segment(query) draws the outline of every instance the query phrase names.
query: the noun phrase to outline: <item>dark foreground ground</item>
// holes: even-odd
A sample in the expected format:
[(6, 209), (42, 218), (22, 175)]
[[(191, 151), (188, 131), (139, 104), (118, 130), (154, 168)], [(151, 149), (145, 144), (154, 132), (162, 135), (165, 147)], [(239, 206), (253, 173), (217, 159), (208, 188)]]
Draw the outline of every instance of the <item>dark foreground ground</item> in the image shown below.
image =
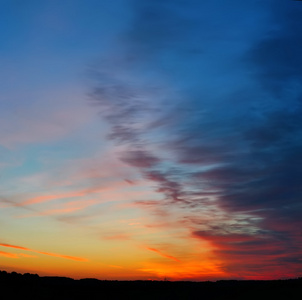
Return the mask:
[(180, 299), (187, 300), (204, 299), (208, 300), (223, 299), (242, 299), (247, 300), (251, 299), (255, 300), (266, 299), (282, 299), (289, 300), (291, 299), (302, 300), (302, 278), (285, 280), (263, 281), (237, 281), (231, 280), (212, 282), (180, 282), (158, 281), (105, 281), (93, 279), (85, 279), (75, 280), (70, 278), (60, 277), (39, 277), (38, 275), (28, 274), (8, 273), (4, 271), (0, 271), (0, 299), (66, 299), (120, 299), (163, 300), (161, 299), (169, 300)]

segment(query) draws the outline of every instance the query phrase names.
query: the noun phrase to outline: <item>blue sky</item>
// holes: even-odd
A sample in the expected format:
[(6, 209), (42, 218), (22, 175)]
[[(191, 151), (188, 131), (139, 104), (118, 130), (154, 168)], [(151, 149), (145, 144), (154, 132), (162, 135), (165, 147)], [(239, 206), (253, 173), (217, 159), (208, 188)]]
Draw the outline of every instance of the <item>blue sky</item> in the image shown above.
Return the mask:
[[(302, 6), (298, 1), (192, 1), (138, 1), (132, 0), (90, 1), (3, 1), (0, 16), (2, 42), (1, 47), (0, 153), (1, 187), (0, 240), (2, 265), (4, 269), (70, 276), (122, 279), (155, 278), (202, 280), (225, 278), (280, 278), (301, 276), (301, 136), (301, 56)], [(55, 260), (66, 256), (81, 257), (61, 265)], [(34, 258), (18, 252), (23, 247), (39, 256)]]

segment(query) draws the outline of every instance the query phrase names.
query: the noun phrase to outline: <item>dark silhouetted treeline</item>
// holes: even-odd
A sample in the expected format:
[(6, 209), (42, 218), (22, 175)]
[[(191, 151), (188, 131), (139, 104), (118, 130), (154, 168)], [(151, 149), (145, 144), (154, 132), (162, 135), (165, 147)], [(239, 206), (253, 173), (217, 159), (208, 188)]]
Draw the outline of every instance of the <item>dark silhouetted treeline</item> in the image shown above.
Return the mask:
[(283, 280), (261, 281), (239, 280), (225, 280), (213, 282), (201, 282), (179, 281), (174, 282), (166, 281), (114, 281), (91, 279), (84, 279), (76, 280), (64, 277), (40, 277), (36, 274), (25, 273), (24, 275), (15, 272), (9, 273), (5, 271), (0, 271), (0, 288), (1, 295), (8, 295), (10, 299), (20, 298), (25, 299), (62, 299), (66, 300), (71, 299), (126, 299), (159, 300), (163, 299), (168, 300), (180, 299), (185, 300), (206, 299), (243, 299), (248, 300), (271, 299), (275, 300), (280, 299), (288, 300), (293, 299), (297, 300), (302, 298), (302, 278)]

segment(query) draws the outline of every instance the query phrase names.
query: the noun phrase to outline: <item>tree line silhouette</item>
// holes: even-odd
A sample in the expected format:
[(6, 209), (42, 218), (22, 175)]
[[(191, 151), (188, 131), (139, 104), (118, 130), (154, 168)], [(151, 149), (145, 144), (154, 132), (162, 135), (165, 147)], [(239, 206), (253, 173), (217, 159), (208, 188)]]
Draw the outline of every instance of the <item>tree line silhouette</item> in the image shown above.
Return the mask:
[(220, 280), (215, 282), (207, 281), (202, 282), (182, 281), (170, 281), (136, 280), (132, 281), (102, 280), (87, 278), (77, 280), (67, 277), (45, 276), (41, 277), (37, 274), (10, 272), (0, 271), (0, 282), (1, 294), (6, 294), (13, 298), (48, 300), (49, 299), (126, 299), (146, 299), (159, 300), (163, 299), (168, 300), (180, 299), (184, 300), (211, 299), (251, 299), (255, 300), (264, 299), (302, 299), (302, 278), (282, 280)]

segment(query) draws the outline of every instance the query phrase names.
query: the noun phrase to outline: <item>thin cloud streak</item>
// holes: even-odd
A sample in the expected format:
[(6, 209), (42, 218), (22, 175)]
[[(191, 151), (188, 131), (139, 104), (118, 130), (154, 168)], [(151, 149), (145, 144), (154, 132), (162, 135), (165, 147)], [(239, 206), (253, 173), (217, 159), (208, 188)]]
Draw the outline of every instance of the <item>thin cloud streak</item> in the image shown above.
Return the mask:
[(64, 214), (68, 214), (83, 210), (93, 205), (99, 204), (99, 201), (95, 200), (76, 200), (78, 201), (73, 201), (66, 203), (63, 204), (61, 208), (49, 209), (42, 211), (36, 213), (18, 216), (18, 218), (30, 217), (39, 216), (50, 216)]
[(80, 197), (88, 195), (97, 191), (97, 190), (93, 188), (94, 189), (87, 189), (80, 191), (76, 192), (72, 192), (64, 193), (56, 195), (48, 195), (31, 198), (18, 204), (18, 206), (25, 206), (47, 202), (54, 200), (69, 198)]
[(0, 251), (0, 256), (2, 256), (10, 258), (15, 258), (16, 259), (20, 257), (16, 254), (2, 251)]
[(54, 253), (46, 252), (35, 250), (20, 246), (8, 244), (2, 243), (0, 243), (0, 246), (5, 247), (17, 249), (33, 252), (50, 256), (52, 256), (67, 259), (72, 260), (84, 262), (85, 262), (89, 261), (85, 258), (71, 256), (58, 254)]
[(173, 260), (177, 262), (179, 262), (181, 261), (173, 256), (169, 255), (168, 255), (164, 253), (157, 249), (148, 247), (146, 249), (148, 250), (156, 253), (163, 257)]
[[(136, 14), (130, 30), (125, 34), (126, 40), (114, 58), (120, 63), (110, 66), (110, 57), (96, 72), (99, 81), (91, 96), (98, 105), (102, 116), (110, 126), (109, 138), (125, 149), (120, 159), (137, 170), (145, 178), (154, 183), (154, 190), (163, 198), (158, 201), (136, 201), (151, 212), (158, 211), (157, 217), (164, 217), (173, 209), (178, 211), (179, 224), (187, 227), (195, 237), (209, 241), (217, 250), (213, 252), (223, 259), (230, 270), (250, 276), (258, 273), (251, 262), (242, 267), (236, 261), (236, 255), (256, 260), (255, 251), (259, 248), (258, 254), (263, 265), (257, 264), (260, 273), (267, 266), (272, 274), (279, 268), (280, 272), (286, 269), (286, 258), (293, 275), (301, 273), (301, 268), (291, 264), (301, 252), (301, 241), (296, 228), (301, 228), (301, 195), (300, 180), (302, 176), (300, 165), (302, 149), (301, 138), (301, 84), (302, 74), (296, 65), (301, 59), (297, 45), (301, 43), (301, 7), (279, 3), (287, 12), (274, 6), (257, 34), (250, 32), (250, 40), (246, 35), (246, 31), (237, 24), (250, 17), (247, 5), (260, 13), (271, 8), (271, 1), (266, 8), (234, 1), (235, 10), (224, 10), (230, 18), (222, 18), (221, 23), (238, 18), (225, 26), (214, 26), (215, 19), (200, 21), (197, 15), (192, 13), (193, 18), (188, 19), (186, 14), (190, 8), (181, 1), (165, 2), (135, 2)], [(233, 41), (235, 33), (243, 47), (228, 47), (221, 57), (221, 47), (226, 38)], [(202, 48), (194, 58), (189, 48), (198, 36)], [(192, 0), (193, 7), (198, 6), (196, 10), (213, 9), (213, 13), (219, 13), (206, 1), (199, 4)], [(211, 33), (219, 38), (211, 39), (204, 28), (211, 28)], [(294, 57), (287, 55), (293, 51)], [(253, 247), (246, 246), (253, 242)], [(157, 30), (158, 26), (164, 30)]]

